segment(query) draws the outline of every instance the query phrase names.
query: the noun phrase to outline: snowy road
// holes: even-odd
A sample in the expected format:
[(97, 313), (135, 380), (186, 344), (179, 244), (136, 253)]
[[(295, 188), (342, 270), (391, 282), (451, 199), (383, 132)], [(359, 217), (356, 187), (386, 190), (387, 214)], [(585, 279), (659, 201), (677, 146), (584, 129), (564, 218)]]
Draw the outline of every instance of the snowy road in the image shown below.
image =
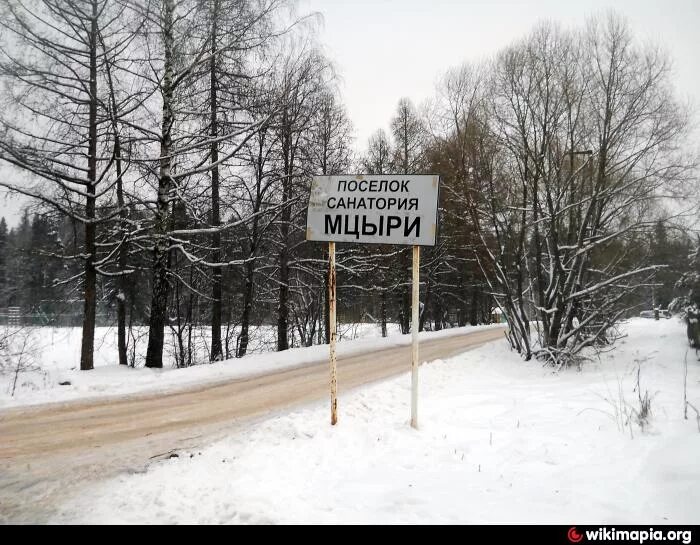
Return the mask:
[[(328, 362), (315, 362), (305, 366), (271, 374), (159, 395), (134, 396), (95, 402), (80, 402), (7, 410), (0, 413), (0, 521), (33, 523), (48, 520), (61, 497), (97, 480), (125, 471), (143, 472), (151, 461), (168, 457), (172, 451), (205, 445), (246, 421), (296, 405), (320, 399), (328, 395)], [(410, 366), (410, 347), (402, 347), (339, 358), (339, 415), (343, 418), (343, 392), (355, 387), (405, 372)], [(421, 344), (421, 361), (429, 361), (448, 357), (504, 336), (502, 329), (490, 329), (457, 336), (426, 341)]]

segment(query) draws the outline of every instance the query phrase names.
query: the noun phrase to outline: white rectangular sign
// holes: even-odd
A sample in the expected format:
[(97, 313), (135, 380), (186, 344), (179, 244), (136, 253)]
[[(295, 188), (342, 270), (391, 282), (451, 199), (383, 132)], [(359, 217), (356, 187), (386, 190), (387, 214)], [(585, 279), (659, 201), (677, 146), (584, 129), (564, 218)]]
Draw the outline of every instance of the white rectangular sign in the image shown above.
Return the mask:
[(314, 241), (324, 241), (434, 246), (436, 242), (439, 183), (439, 175), (346, 175), (342, 176), (318, 176), (313, 178), (308, 209), (306, 239)]

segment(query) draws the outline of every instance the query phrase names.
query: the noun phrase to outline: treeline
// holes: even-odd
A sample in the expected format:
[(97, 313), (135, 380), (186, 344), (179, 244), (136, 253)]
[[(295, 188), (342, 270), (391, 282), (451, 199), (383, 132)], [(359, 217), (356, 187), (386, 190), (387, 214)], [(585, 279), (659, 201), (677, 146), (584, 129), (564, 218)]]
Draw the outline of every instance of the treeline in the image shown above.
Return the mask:
[[(79, 263), (73, 259), (60, 259), (63, 255), (80, 247), (81, 237), (73, 222), (59, 214), (50, 212), (30, 213), (26, 210), (16, 228), (8, 228), (5, 218), (0, 216), (0, 311), (19, 306), (22, 325), (80, 326), (82, 319), (82, 294), (79, 286), (73, 279), (81, 274)], [(685, 287), (697, 284), (697, 240), (684, 231), (668, 230), (661, 221), (654, 225), (652, 237), (639, 246), (639, 251), (651, 261), (664, 265), (657, 272), (654, 285), (636, 298), (634, 307), (667, 309), (671, 305), (678, 312), (684, 303)], [(440, 296), (434, 306), (447, 308), (447, 314), (424, 309), (421, 314), (423, 326), (431, 329), (487, 323), (492, 320), (493, 301), (488, 293), (483, 291), (483, 282), (478, 271), (472, 270), (473, 278), (462, 283), (462, 294), (442, 278), (435, 283)], [(338, 285), (340, 313), (346, 323), (373, 322), (386, 331), (387, 325), (399, 322), (402, 311), (402, 293), (387, 296), (391, 291), (377, 274), (379, 267), (359, 280), (368, 282), (364, 287)], [(149, 276), (141, 270), (141, 277), (130, 283), (127, 293), (129, 325), (142, 326), (148, 323)], [(113, 278), (100, 277), (97, 316), (97, 326), (114, 326), (117, 318), (116, 309), (120, 293)], [(242, 284), (240, 277), (236, 284), (224, 283), (224, 303), (225, 327), (234, 332), (239, 324), (243, 308), (235, 303)], [(256, 303), (251, 322), (257, 326), (275, 324), (274, 296), (266, 304)], [(211, 300), (204, 298), (193, 303), (190, 322), (196, 326), (208, 326)], [(316, 338), (319, 343), (325, 343), (325, 328), (316, 319)], [(302, 338), (311, 339), (310, 334), (292, 334), (294, 345), (303, 344)], [(228, 336), (227, 358), (237, 353), (230, 345), (237, 340)], [(374, 263), (380, 263), (380, 253), (373, 257)], [(345, 271), (343, 277), (352, 279), (351, 271)]]
[[(653, 299), (674, 280), (667, 268), (672, 257), (658, 252), (666, 243), (665, 226), (683, 226), (683, 218), (697, 219), (697, 150), (690, 150), (686, 139), (691, 128), (688, 108), (674, 96), (669, 58), (656, 47), (635, 41), (625, 21), (612, 13), (589, 19), (583, 29), (564, 29), (552, 23), (542, 24), (484, 65), (465, 65), (448, 73), (442, 83), (431, 120), (437, 137), (430, 156), (446, 180), (446, 188), (481, 250), (475, 253), (490, 290), (508, 320), (510, 345), (527, 360), (534, 356), (562, 366), (577, 361), (583, 349), (610, 345), (618, 336), (616, 325), (644, 298)], [(687, 244), (682, 235), (677, 238), (679, 251)]]
[[(146, 323), (149, 343), (142, 362), (149, 367), (162, 367), (166, 330), (178, 338), (177, 365), (192, 364), (192, 328), (206, 329), (205, 343), (209, 361), (247, 354), (255, 325), (275, 326), (277, 350), (328, 340), (326, 258), (324, 245), (305, 242), (305, 212), (312, 176), (362, 171), (371, 174), (440, 173), (442, 184), (439, 243), (422, 254), (420, 328), (437, 328), (487, 322), (496, 304), (509, 320), (511, 345), (527, 358), (535, 354), (561, 363), (587, 346), (610, 341), (610, 330), (654, 289), (660, 305), (674, 269), (662, 268), (674, 259), (660, 252), (687, 243), (681, 235), (667, 233), (667, 215), (659, 199), (681, 194), (693, 177), (693, 161), (681, 153), (688, 117), (670, 90), (667, 60), (658, 51), (638, 46), (616, 16), (591, 21), (583, 31), (567, 31), (545, 24), (486, 63), (452, 70), (443, 79), (431, 104), (419, 110), (407, 99), (400, 100), (387, 132), (378, 130), (361, 157), (353, 153), (352, 126), (342, 103), (333, 66), (314, 43), (315, 17), (299, 17), (285, 0), (9, 0), (0, 9), (0, 71), (4, 108), (0, 115), (0, 159), (16, 167), (17, 177), (0, 180), (0, 185), (35, 199), (41, 210), (6, 235), (5, 271), (29, 271), (3, 279), (7, 304), (60, 314), (60, 304), (81, 304), (83, 339), (80, 369), (91, 369), (98, 312), (118, 325), (120, 363), (127, 364), (128, 328)], [(337, 259), (340, 311), (347, 321), (373, 320), (386, 332), (388, 322), (398, 322), (404, 334), (410, 330), (410, 248), (340, 245)]]

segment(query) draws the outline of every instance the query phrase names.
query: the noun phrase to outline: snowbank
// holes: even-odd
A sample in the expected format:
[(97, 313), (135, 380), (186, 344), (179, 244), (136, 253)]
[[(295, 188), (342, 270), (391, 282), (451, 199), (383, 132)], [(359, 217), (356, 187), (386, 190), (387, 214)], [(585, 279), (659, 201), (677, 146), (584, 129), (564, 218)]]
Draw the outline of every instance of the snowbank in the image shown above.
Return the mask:
[[(700, 499), (700, 435), (694, 418), (683, 420), (683, 363), (687, 345), (683, 325), (676, 320), (660, 321), (633, 320), (626, 326), (629, 336), (614, 350), (579, 372), (572, 370), (555, 374), (535, 362), (524, 363), (501, 342), (492, 343), (452, 359), (422, 366), (419, 431), (408, 427), (409, 374), (368, 387), (340, 399), (338, 427), (329, 426), (327, 403), (320, 403), (247, 427), (228, 439), (203, 450), (153, 464), (145, 474), (123, 476), (93, 488), (63, 506), (54, 522), (124, 523), (541, 523), (564, 524), (694, 524)], [(642, 390), (652, 395), (652, 416), (645, 431), (620, 415), (634, 416), (638, 368)], [(700, 362), (689, 352), (688, 399), (700, 407)]]
[[(15, 382), (14, 362), (9, 362), (0, 376), (0, 407), (23, 406), (51, 402), (62, 402), (80, 399), (103, 398), (109, 395), (123, 395), (165, 392), (188, 387), (263, 374), (283, 369), (311, 364), (328, 359), (328, 345), (321, 345), (305, 348), (296, 348), (283, 352), (261, 352), (238, 359), (177, 369), (172, 367), (159, 369), (119, 367), (116, 345), (116, 330), (112, 328), (98, 328), (95, 345), (95, 370), (84, 372), (79, 370), (81, 328), (33, 328), (27, 332), (28, 341), (21, 370)], [(391, 327), (389, 337), (381, 338), (380, 326), (372, 324), (347, 324), (339, 327), (342, 334), (338, 347), (339, 357), (411, 344), (411, 335), (401, 335), (397, 326)], [(421, 333), (421, 339), (443, 338), (472, 331), (502, 326), (495, 324)], [(253, 334), (258, 346), (265, 346), (263, 339), (274, 338), (273, 327), (263, 331), (257, 330)]]

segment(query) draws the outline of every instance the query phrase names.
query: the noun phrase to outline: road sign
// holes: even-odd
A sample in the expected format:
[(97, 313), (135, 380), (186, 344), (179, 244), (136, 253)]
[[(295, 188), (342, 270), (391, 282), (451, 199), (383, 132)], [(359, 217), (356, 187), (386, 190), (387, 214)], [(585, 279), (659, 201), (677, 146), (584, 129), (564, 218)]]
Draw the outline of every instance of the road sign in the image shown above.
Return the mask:
[(318, 176), (313, 178), (308, 209), (306, 240), (323, 241), (433, 246), (436, 242), (439, 183), (439, 175), (346, 175), (342, 176)]
[(438, 219), (439, 175), (346, 175), (342, 176), (316, 176), (312, 182), (307, 217), (306, 239), (310, 241), (329, 241), (329, 295), (330, 348), (331, 424), (337, 424), (336, 299), (335, 242), (377, 243), (413, 246), (412, 271), (412, 326), (411, 375), (411, 427), (418, 428), (417, 410), (419, 351), (418, 331), (419, 323), (419, 287), (420, 245), (432, 246), (436, 245)]

